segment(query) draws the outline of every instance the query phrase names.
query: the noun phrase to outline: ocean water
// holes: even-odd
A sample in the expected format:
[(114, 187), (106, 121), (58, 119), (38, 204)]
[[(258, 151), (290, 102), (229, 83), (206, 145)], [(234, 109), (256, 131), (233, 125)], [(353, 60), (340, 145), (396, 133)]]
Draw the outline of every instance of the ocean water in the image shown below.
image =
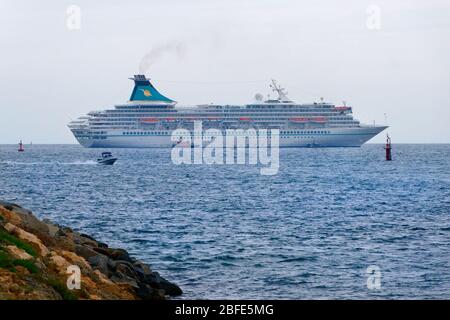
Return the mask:
[[(309, 149), (281, 149), (280, 154), (280, 171), (274, 176), (260, 176), (258, 167), (247, 165), (175, 165), (171, 163), (169, 149), (111, 149), (120, 158), (114, 166), (99, 166), (94, 162), (101, 150), (83, 148), (77, 145), (40, 145), (26, 146), (26, 153), (17, 153), (17, 146), (1, 145), (0, 150), (0, 199), (16, 202), (30, 209), (41, 218), (48, 218), (93, 236), (111, 245), (125, 248), (135, 256), (150, 264), (166, 278), (179, 284), (185, 292), (181, 299), (413, 299), (450, 298), (450, 145), (394, 145), (393, 162), (385, 162), (382, 145), (366, 145), (361, 148)], [(368, 289), (366, 269), (370, 266), (378, 266), (380, 273), (380, 289)]]

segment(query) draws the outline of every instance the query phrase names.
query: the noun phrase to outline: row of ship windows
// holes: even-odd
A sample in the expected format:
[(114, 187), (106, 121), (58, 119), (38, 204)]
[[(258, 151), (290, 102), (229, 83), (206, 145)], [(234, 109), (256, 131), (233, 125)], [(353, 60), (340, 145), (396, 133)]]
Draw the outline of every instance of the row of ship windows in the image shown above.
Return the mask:
[(303, 139), (314, 139), (314, 137), (312, 136), (293, 136), (295, 137), (288, 136), (284, 136), (282, 135), (279, 137), (284, 138), (288, 138)]
[[(93, 136), (85, 135), (81, 135), (76, 137), (79, 139), (88, 140), (104, 140), (108, 138), (105, 136), (96, 136), (98, 135)], [(297, 136), (293, 138), (302, 139), (311, 139), (314, 137), (310, 136)], [(287, 135), (282, 135), (279, 137), (284, 138), (288, 138), (291, 136)], [(141, 133), (140, 135), (142, 135)], [(168, 135), (167, 133), (166, 135)]]
[[(125, 113), (123, 112), (109, 112), (105, 114), (96, 114), (95, 116), (100, 118), (101, 117), (105, 118), (107, 117), (130, 116), (176, 116), (180, 117), (186, 116), (190, 117), (211, 116), (225, 116), (230, 117), (234, 116), (236, 117), (254, 115), (258, 116), (264, 114), (260, 112), (256, 113), (251, 111), (246, 112), (222, 113), (214, 113), (214, 114), (202, 112), (186, 114), (187, 113), (180, 113), (180, 112), (175, 115), (169, 114), (164, 111), (155, 111), (151, 113), (147, 112), (132, 112), (130, 111)], [(333, 116), (344, 115), (339, 112), (329, 112), (313, 110), (310, 111), (296, 110), (294, 111), (285, 111), (271, 112), (266, 114), (270, 114), (287, 115), (285, 116), (304, 114), (310, 116)]]
[[(96, 126), (119, 125), (133, 125), (137, 123), (134, 121), (125, 122), (113, 121), (102, 122), (98, 121), (92, 121), (90, 124), (93, 126), (98, 125)], [(330, 120), (332, 121), (327, 121), (327, 123), (332, 124), (336, 123), (337, 124), (345, 124), (360, 123), (357, 121), (352, 120), (348, 121), (338, 121)], [(284, 123), (286, 122), (274, 119), (265, 119), (263, 120), (268, 120), (275, 121), (280, 123)], [(260, 123), (258, 122), (264, 123), (262, 120), (258, 120), (251, 123)], [(147, 125), (155, 125), (158, 123), (144, 123)], [(299, 123), (297, 124), (301, 124), (303, 123)]]
[[(168, 108), (155, 107), (153, 108), (120, 108), (105, 110), (108, 113), (122, 112), (126, 113), (131, 112), (165, 112), (176, 113), (188, 111), (193, 110), (197, 112), (212, 113), (232, 113), (236, 112), (240, 113), (245, 112), (253, 112), (257, 110), (257, 112), (289, 112), (299, 112), (334, 112), (332, 113), (344, 112), (340, 110), (334, 110), (330, 108), (304, 107), (281, 108), (277, 107), (271, 108), (237, 108), (220, 109), (212, 108), (202, 109), (180, 108), (176, 109)], [(91, 112), (95, 113), (96, 111)]]
[(156, 109), (165, 110), (169, 112), (175, 112), (182, 111), (188, 109), (199, 110), (207, 112), (217, 112), (238, 111), (236, 110), (244, 111), (247, 109), (253, 109), (273, 111), (273, 109), (285, 110), (289, 110), (294, 109), (298, 110), (325, 109), (332, 110), (333, 106), (331, 105), (326, 106), (310, 105), (305, 106), (293, 105), (288, 106), (272, 105), (258, 106), (248, 105), (247, 107), (237, 106), (228, 105), (223, 108), (219, 106), (210, 106), (198, 108), (185, 107), (173, 108), (174, 107), (161, 106), (116, 106), (115, 109), (109, 110), (107, 111), (112, 111), (119, 110), (125, 112), (133, 111), (138, 110), (148, 110), (150, 111)]
[(78, 140), (79, 139), (88, 140), (94, 140), (107, 139), (107, 137), (106, 136), (102, 136), (92, 135), (94, 136), (88, 135), (77, 135)]
[(167, 132), (123, 132), (122, 135), (168, 135), (171, 133)]
[[(331, 132), (327, 130), (315, 130), (313, 131), (283, 131), (279, 134), (282, 136), (293, 134), (303, 134), (301, 135), (308, 134), (330, 134)], [(172, 133), (168, 131), (150, 132), (152, 131), (148, 132), (123, 132), (122, 135), (169, 135)], [(245, 136), (248, 133), (244, 133)]]
[[(118, 117), (98, 118), (90, 120), (92, 121), (110, 122), (125, 121), (137, 121), (136, 117), (122, 117), (116, 116)], [(284, 121), (289, 119), (278, 117), (279, 118), (274, 118), (260, 117), (260, 115), (253, 117), (255, 116), (249, 115), (245, 115), (250, 117), (251, 119), (247, 120), (273, 120)], [(239, 118), (228, 117), (223, 119), (200, 119), (198, 120), (211, 121), (243, 121)], [(353, 117), (349, 116), (334, 116), (332, 117), (328, 117), (328, 121), (345, 120), (353, 120)], [(175, 120), (157, 119), (156, 120), (164, 122), (165, 121), (173, 122), (186, 121), (191, 121), (196, 119), (183, 118), (179, 118)]]
[[(82, 135), (84, 136), (77, 136), (78, 139), (87, 140), (103, 140), (108, 138), (105, 136), (88, 136)], [(314, 137), (310, 136), (297, 136), (293, 138), (300, 139), (311, 139)], [(279, 137), (284, 138), (288, 138), (291, 136), (287, 135), (282, 135)]]
[(312, 131), (285, 131), (281, 132), (282, 136), (284, 134), (329, 134), (332, 132), (328, 130), (314, 130)]

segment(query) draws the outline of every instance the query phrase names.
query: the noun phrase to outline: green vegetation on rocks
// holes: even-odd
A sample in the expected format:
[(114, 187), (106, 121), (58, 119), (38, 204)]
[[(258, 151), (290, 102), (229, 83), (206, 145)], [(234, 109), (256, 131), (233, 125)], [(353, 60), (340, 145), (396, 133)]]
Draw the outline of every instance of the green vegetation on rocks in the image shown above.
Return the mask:
[(54, 278), (50, 278), (46, 280), (47, 284), (51, 286), (54, 290), (60, 294), (63, 300), (75, 300), (79, 299), (77, 297), (74, 293), (67, 289), (66, 285), (57, 279)]
[(0, 229), (0, 244), (13, 245), (17, 246), (18, 248), (23, 250), (29, 254), (34, 257), (37, 257), (37, 253), (35, 249), (29, 244), (21, 240), (2, 229)]
[(31, 273), (38, 273), (39, 270), (33, 261), (20, 259), (15, 259), (0, 246), (0, 268), (4, 268), (14, 272), (16, 271), (15, 267), (20, 266), (24, 267), (25, 268)]
[(13, 259), (12, 258), (8, 253), (4, 251), (2, 247), (0, 247), (0, 268), (4, 268), (9, 270), (14, 271)]
[(13, 262), (14, 266), (21, 266), (27, 269), (30, 273), (35, 274), (39, 272), (39, 270), (35, 263), (29, 260), (19, 259), (14, 259)]

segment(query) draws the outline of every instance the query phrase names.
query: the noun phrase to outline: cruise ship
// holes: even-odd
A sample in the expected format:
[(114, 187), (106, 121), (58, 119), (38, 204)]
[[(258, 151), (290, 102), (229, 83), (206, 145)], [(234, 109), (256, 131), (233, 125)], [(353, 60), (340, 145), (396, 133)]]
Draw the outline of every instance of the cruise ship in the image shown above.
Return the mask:
[(231, 105), (211, 104), (192, 107), (176, 107), (176, 102), (161, 94), (144, 75), (133, 75), (134, 87), (128, 102), (116, 105), (110, 109), (102, 111), (93, 111), (69, 123), (68, 126), (81, 146), (92, 148), (156, 148), (173, 147), (174, 143), (171, 138), (172, 131), (181, 128), (193, 131), (195, 121), (201, 121), (203, 130), (213, 128), (228, 132), (244, 132), (249, 129), (279, 129), (279, 147), (359, 147), (387, 128), (387, 126), (365, 125), (353, 118), (351, 106), (337, 106), (323, 101), (307, 104), (299, 104), (288, 99), (286, 91), (273, 80), (270, 86), (278, 97), (264, 101), (261, 95), (256, 95), (254, 103), (243, 105)]

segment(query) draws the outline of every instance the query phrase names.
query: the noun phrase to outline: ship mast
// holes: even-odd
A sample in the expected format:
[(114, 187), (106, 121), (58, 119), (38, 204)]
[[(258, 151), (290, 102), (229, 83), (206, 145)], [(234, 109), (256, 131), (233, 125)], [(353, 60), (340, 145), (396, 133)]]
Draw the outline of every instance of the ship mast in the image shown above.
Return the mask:
[(280, 86), (274, 79), (271, 80), (272, 84), (269, 86), (273, 89), (272, 90), (278, 94), (278, 100), (284, 102), (292, 102), (287, 96), (288, 93), (284, 91), (286, 90)]

